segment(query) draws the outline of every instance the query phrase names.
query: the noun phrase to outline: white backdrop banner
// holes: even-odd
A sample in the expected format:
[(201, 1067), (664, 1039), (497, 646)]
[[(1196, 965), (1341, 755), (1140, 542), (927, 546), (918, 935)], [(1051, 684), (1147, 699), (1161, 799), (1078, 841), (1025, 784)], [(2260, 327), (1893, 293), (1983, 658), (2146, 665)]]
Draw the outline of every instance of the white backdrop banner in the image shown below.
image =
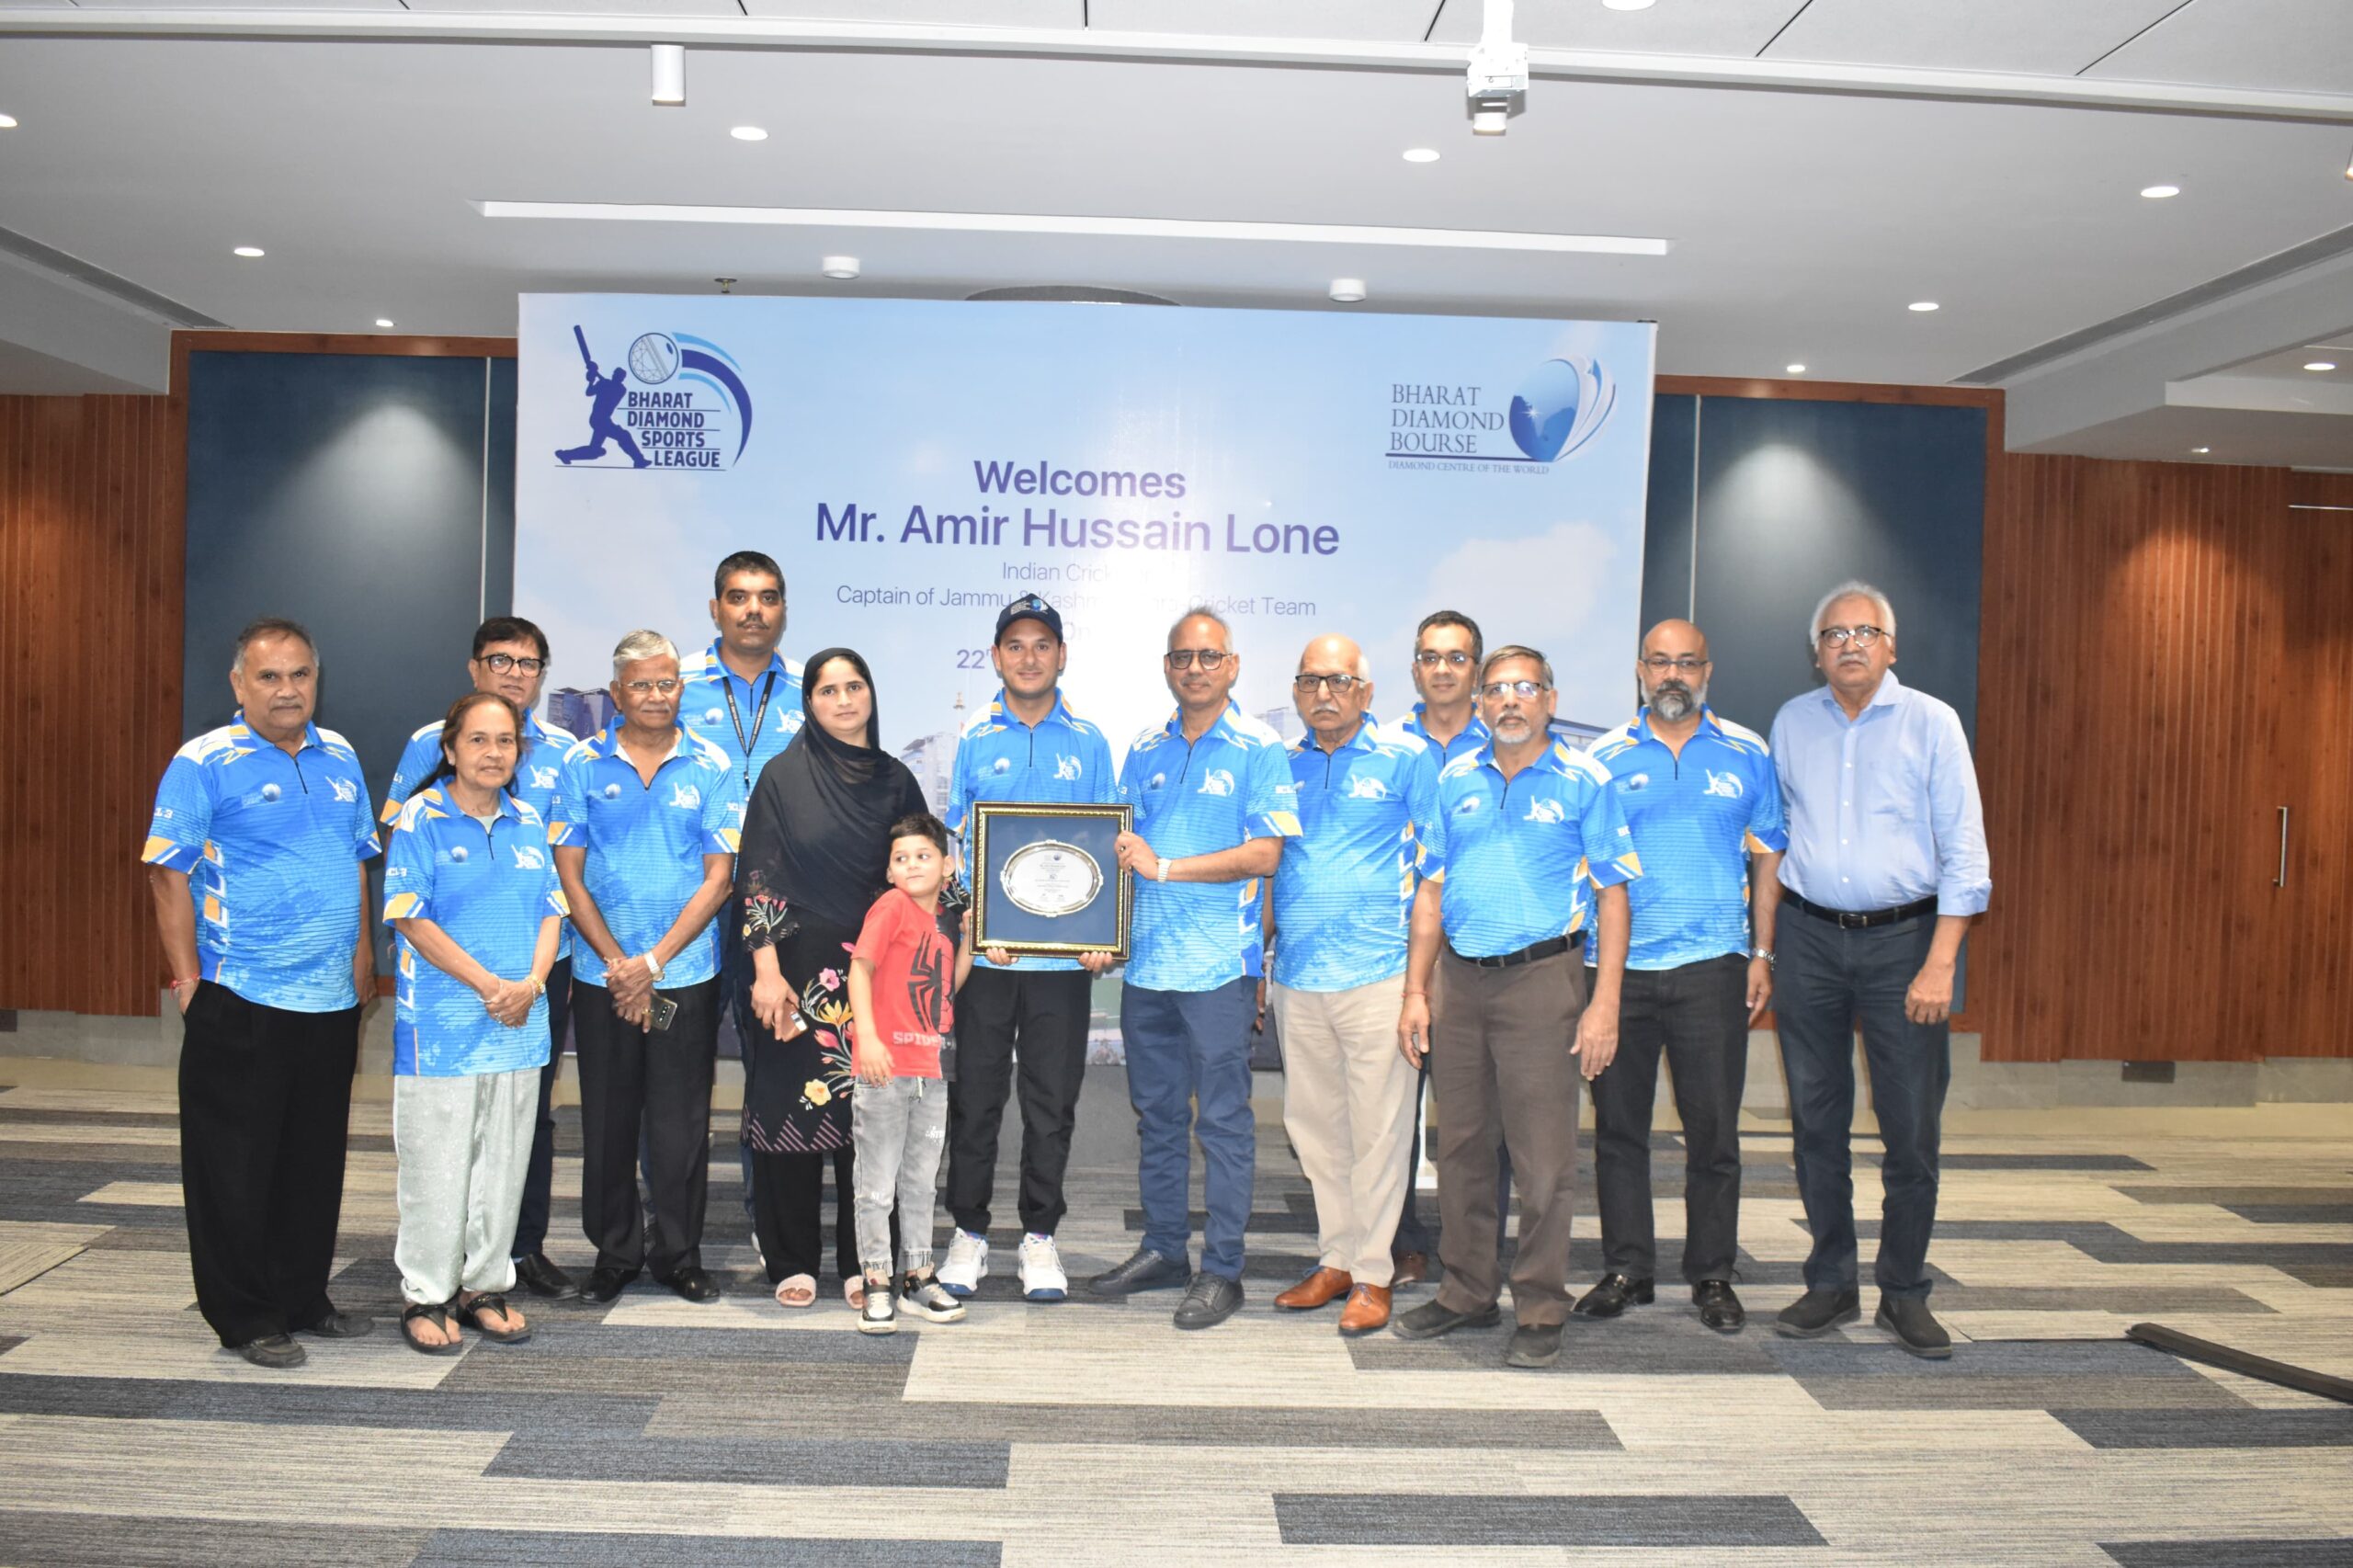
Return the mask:
[(688, 651), (709, 643), (711, 568), (739, 548), (771, 553), (789, 578), (788, 657), (836, 644), (858, 648), (874, 667), (884, 736), (938, 795), (955, 728), (996, 690), (987, 652), (997, 608), (1033, 590), (1062, 611), (1072, 658), (1063, 687), (1074, 711), (1103, 725), (1115, 751), (1172, 709), (1159, 664), (1169, 622), (1199, 603), (1228, 618), (1243, 661), (1236, 699), (1290, 736), (1301, 733), (1288, 683), (1305, 642), (1326, 631), (1356, 637), (1375, 665), (1377, 715), (1395, 718), (1414, 700), (1407, 669), (1414, 627), (1430, 610), (1453, 608), (1479, 620), (1490, 645), (1523, 642), (1552, 656), (1566, 724), (1590, 732), (1628, 716), (1638, 627), (1654, 330), (1649, 324), (1063, 304), (531, 294), (521, 298), (516, 607), (551, 636), (554, 717), (599, 722), (612, 645), (632, 628), (653, 627)]

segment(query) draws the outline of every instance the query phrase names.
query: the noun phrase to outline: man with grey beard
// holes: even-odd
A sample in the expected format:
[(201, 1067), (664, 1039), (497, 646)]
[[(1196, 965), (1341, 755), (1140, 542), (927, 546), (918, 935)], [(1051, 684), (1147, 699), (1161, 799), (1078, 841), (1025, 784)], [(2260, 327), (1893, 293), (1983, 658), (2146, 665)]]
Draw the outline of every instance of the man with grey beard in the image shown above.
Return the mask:
[(1660, 1056), (1668, 1056), (1687, 1148), (1685, 1275), (1703, 1324), (1723, 1333), (1738, 1331), (1746, 1315), (1733, 1289), (1741, 1170), (1736, 1121), (1745, 1088), (1748, 1030), (1770, 1003), (1779, 863), (1788, 842), (1779, 783), (1765, 740), (1705, 706), (1711, 665), (1705, 636), (1689, 621), (1666, 619), (1644, 638), (1636, 672), (1646, 704), (1632, 721), (1596, 740), (1590, 754), (1607, 767), (1645, 875), (1629, 886), (1632, 915), (1616, 1062), (1595, 1082), (1596, 1176), (1606, 1275), (1575, 1306), (1577, 1314), (1607, 1319), (1654, 1298), (1655, 1253), (1649, 1143)]

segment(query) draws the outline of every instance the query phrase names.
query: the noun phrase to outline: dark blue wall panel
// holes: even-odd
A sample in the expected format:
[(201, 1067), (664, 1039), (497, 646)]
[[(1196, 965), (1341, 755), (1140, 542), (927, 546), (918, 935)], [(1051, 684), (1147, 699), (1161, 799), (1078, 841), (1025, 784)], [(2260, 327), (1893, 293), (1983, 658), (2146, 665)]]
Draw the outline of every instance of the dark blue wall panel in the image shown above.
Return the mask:
[(1644, 630), (1663, 619), (1688, 618), (1695, 543), (1694, 514), (1699, 398), (1688, 395), (1659, 395), (1654, 400), (1644, 544), (1641, 625)]

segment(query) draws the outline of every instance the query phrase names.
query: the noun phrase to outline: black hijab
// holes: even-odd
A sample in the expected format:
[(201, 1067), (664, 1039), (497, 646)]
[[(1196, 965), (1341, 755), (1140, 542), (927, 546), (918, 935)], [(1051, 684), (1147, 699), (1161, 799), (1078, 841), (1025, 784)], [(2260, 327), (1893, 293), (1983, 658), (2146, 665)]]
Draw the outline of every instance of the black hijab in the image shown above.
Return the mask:
[(886, 883), (891, 825), (904, 815), (927, 809), (920, 789), (905, 764), (880, 749), (879, 702), (864, 746), (846, 743), (826, 731), (811, 710), (811, 689), (830, 661), (847, 661), (874, 691), (867, 661), (851, 649), (825, 649), (808, 661), (802, 698), (804, 722), (788, 747), (763, 767), (747, 807), (739, 866), (739, 888), (747, 906), (761, 899), (814, 914), (836, 926), (857, 928)]

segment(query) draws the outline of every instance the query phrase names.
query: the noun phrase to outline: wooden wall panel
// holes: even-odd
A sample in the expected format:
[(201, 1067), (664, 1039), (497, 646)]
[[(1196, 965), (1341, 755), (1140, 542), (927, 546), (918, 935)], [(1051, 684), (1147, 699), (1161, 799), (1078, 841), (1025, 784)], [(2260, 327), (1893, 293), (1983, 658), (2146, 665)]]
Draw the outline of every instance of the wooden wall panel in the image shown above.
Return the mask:
[(178, 743), (184, 567), (177, 451), (165, 397), (0, 397), (0, 655), (10, 674), (10, 732), (0, 759), (0, 1006), (104, 1014), (147, 1014), (157, 1008), (163, 966), (137, 858), (161, 769)]

